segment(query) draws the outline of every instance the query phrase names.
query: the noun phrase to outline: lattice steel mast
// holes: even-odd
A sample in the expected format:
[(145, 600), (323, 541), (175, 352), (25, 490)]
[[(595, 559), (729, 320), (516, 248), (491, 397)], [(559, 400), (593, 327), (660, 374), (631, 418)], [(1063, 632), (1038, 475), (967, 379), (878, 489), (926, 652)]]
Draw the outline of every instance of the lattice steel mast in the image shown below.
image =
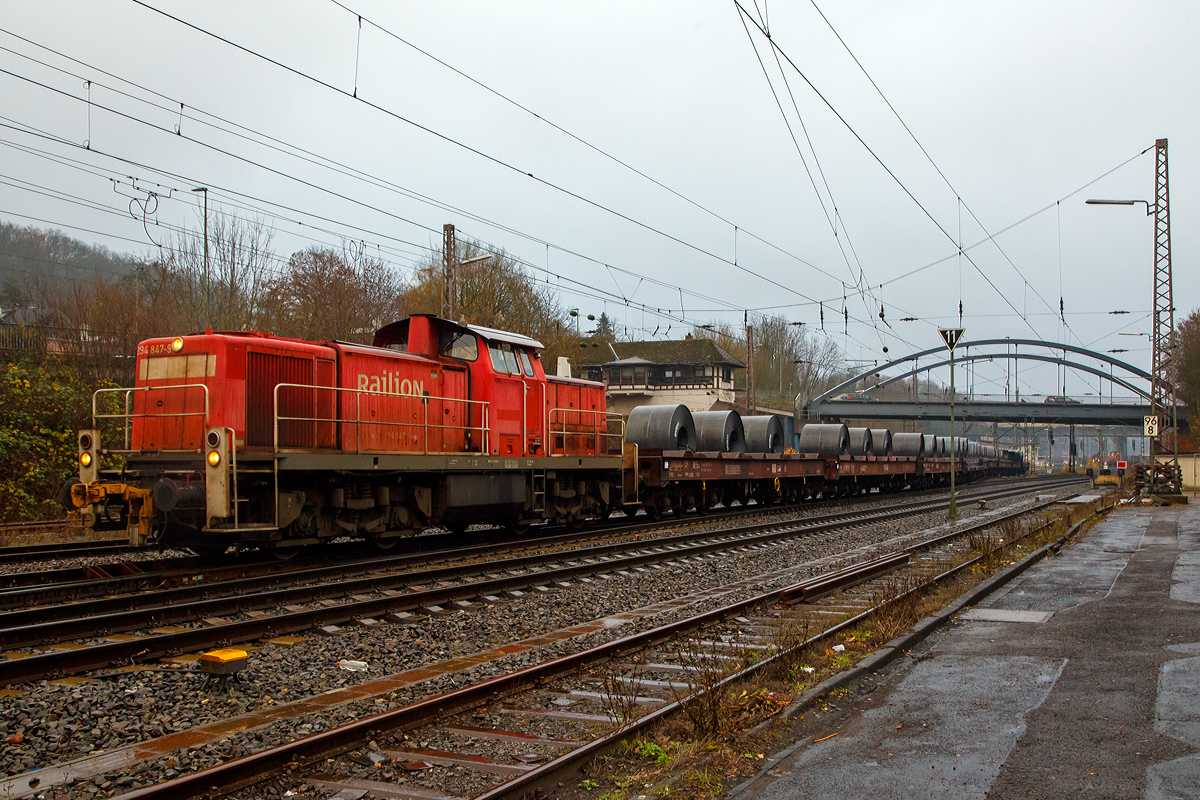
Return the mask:
[[(1164, 138), (1156, 140), (1156, 189), (1154, 209), (1155, 218), (1153, 319), (1152, 326), (1152, 413), (1160, 416), (1159, 436), (1154, 440), (1159, 454), (1170, 453), (1174, 465), (1178, 465), (1177, 429), (1175, 336), (1169, 214), (1168, 141)], [(1162, 433), (1169, 419), (1172, 431), (1169, 448)]]

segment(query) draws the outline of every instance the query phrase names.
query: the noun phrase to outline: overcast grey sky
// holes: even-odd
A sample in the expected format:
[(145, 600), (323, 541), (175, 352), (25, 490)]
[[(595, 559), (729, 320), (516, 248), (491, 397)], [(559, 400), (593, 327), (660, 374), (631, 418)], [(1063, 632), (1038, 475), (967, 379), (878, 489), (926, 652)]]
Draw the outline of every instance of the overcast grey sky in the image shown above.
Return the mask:
[[(1066, 341), (1097, 349), (1127, 348), (1130, 362), (1149, 368), (1148, 342), (1116, 333), (1150, 331), (1152, 223), (1139, 208), (1084, 206), (1086, 197), (1153, 199), (1154, 139), (1169, 138), (1176, 317), (1196, 307), (1198, 8), (1190, 2), (832, 2), (816, 3), (955, 189), (938, 175), (810, 1), (742, 3), (805, 77), (773, 53), (766, 38), (729, 2), (397, 2), (308, 0), (194, 3), (146, 0), (147, 4), (280, 63), (272, 64), (129, 0), (8, 2), (0, 6), (1, 219), (45, 226), (122, 251), (142, 252), (165, 233), (126, 214), (128, 175), (163, 195), (153, 223), (196, 225), (196, 185), (212, 186), (211, 201), (278, 213), (276, 247), (283, 257), (311, 243), (354, 238), (404, 272), (439, 240), (443, 222), (548, 272), (566, 306), (613, 317), (618, 324), (677, 339), (690, 321), (741, 321), (745, 308), (807, 324), (844, 345), (850, 359), (894, 357), (937, 344), (936, 326), (956, 324), (960, 298), (968, 339), (1011, 336)], [(204, 113), (234, 123), (370, 175), (373, 185), (203, 124)], [(1021, 369), (1021, 393), (1055, 393), (1057, 369), (1048, 365)], [(977, 391), (1003, 393), (1007, 367), (999, 362), (978, 368)], [(6, 185), (22, 181), (116, 209), (115, 214)], [(1048, 209), (959, 258), (954, 243), (975, 244), (993, 232)], [(1097, 392), (1097, 379), (1072, 374), (1067, 394)], [(413, 45), (539, 115), (541, 120), (416, 50)], [(11, 145), (78, 161), (65, 166)], [(1061, 295), (1069, 331), (1056, 319)], [(11, 34), (85, 63), (73, 63)], [(18, 131), (31, 127), (64, 143)]]

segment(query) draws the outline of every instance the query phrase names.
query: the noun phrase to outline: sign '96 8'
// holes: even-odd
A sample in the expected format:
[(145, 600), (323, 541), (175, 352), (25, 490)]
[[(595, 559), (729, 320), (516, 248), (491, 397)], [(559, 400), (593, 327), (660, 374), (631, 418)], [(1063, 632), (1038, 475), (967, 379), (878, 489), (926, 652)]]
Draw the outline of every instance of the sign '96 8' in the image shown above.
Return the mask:
[(1143, 435), (1146, 437), (1157, 437), (1159, 429), (1159, 420), (1157, 415), (1148, 415), (1144, 417), (1144, 431)]

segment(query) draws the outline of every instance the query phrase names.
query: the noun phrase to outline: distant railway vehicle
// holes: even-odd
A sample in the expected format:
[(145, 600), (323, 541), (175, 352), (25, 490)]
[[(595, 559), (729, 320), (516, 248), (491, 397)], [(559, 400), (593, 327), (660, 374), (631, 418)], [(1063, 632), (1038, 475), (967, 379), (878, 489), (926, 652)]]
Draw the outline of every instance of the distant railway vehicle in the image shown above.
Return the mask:
[[(807, 498), (940, 485), (949, 481), (949, 447), (919, 434), (856, 433), (853, 453), (846, 426), (804, 426), (795, 452), (784, 452), (781, 424), (729, 414), (703, 418), (704, 448), (686, 406), (652, 406), (635, 409), (628, 422), (607, 410), (603, 383), (547, 376), (540, 360), (541, 343), (521, 335), (418, 314), (378, 330), (372, 345), (303, 341), (254, 332), (213, 332), (143, 341), (139, 346), (134, 387), (100, 390), (93, 399), (93, 427), (78, 434), (80, 478), (64, 487), (63, 500), (97, 530), (126, 530), (132, 545), (188, 547), (201, 554), (222, 554), (229, 546), (258, 547), (285, 558), (304, 546), (344, 536), (366, 539), (385, 549), (431, 525), (460, 532), (475, 522), (520, 529), (540, 520), (579, 526), (587, 518), (643, 509), (652, 516), (737, 502), (796, 502)], [(958, 439), (955, 468), (962, 481), (981, 475), (1025, 472), (1021, 454)], [(101, 469), (116, 458), (120, 468)]]

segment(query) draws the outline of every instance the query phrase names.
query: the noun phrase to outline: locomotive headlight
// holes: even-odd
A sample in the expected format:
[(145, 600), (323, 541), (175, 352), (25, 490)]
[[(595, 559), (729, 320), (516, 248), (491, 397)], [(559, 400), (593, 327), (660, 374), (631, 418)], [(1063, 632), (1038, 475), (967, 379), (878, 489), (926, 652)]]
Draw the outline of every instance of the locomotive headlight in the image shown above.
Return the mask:
[(184, 343), (183, 338), (177, 337), (172, 340), (170, 347), (175, 352), (179, 352), (183, 347)]
[(207, 460), (208, 464), (213, 467), (217, 467), (221, 461), (221, 456), (219, 452), (215, 450), (213, 450), (208, 453)]
[(84, 467), (89, 467), (92, 462), (92, 455), (88, 452), (84, 452), (80, 453), (79, 458), (80, 465)]

